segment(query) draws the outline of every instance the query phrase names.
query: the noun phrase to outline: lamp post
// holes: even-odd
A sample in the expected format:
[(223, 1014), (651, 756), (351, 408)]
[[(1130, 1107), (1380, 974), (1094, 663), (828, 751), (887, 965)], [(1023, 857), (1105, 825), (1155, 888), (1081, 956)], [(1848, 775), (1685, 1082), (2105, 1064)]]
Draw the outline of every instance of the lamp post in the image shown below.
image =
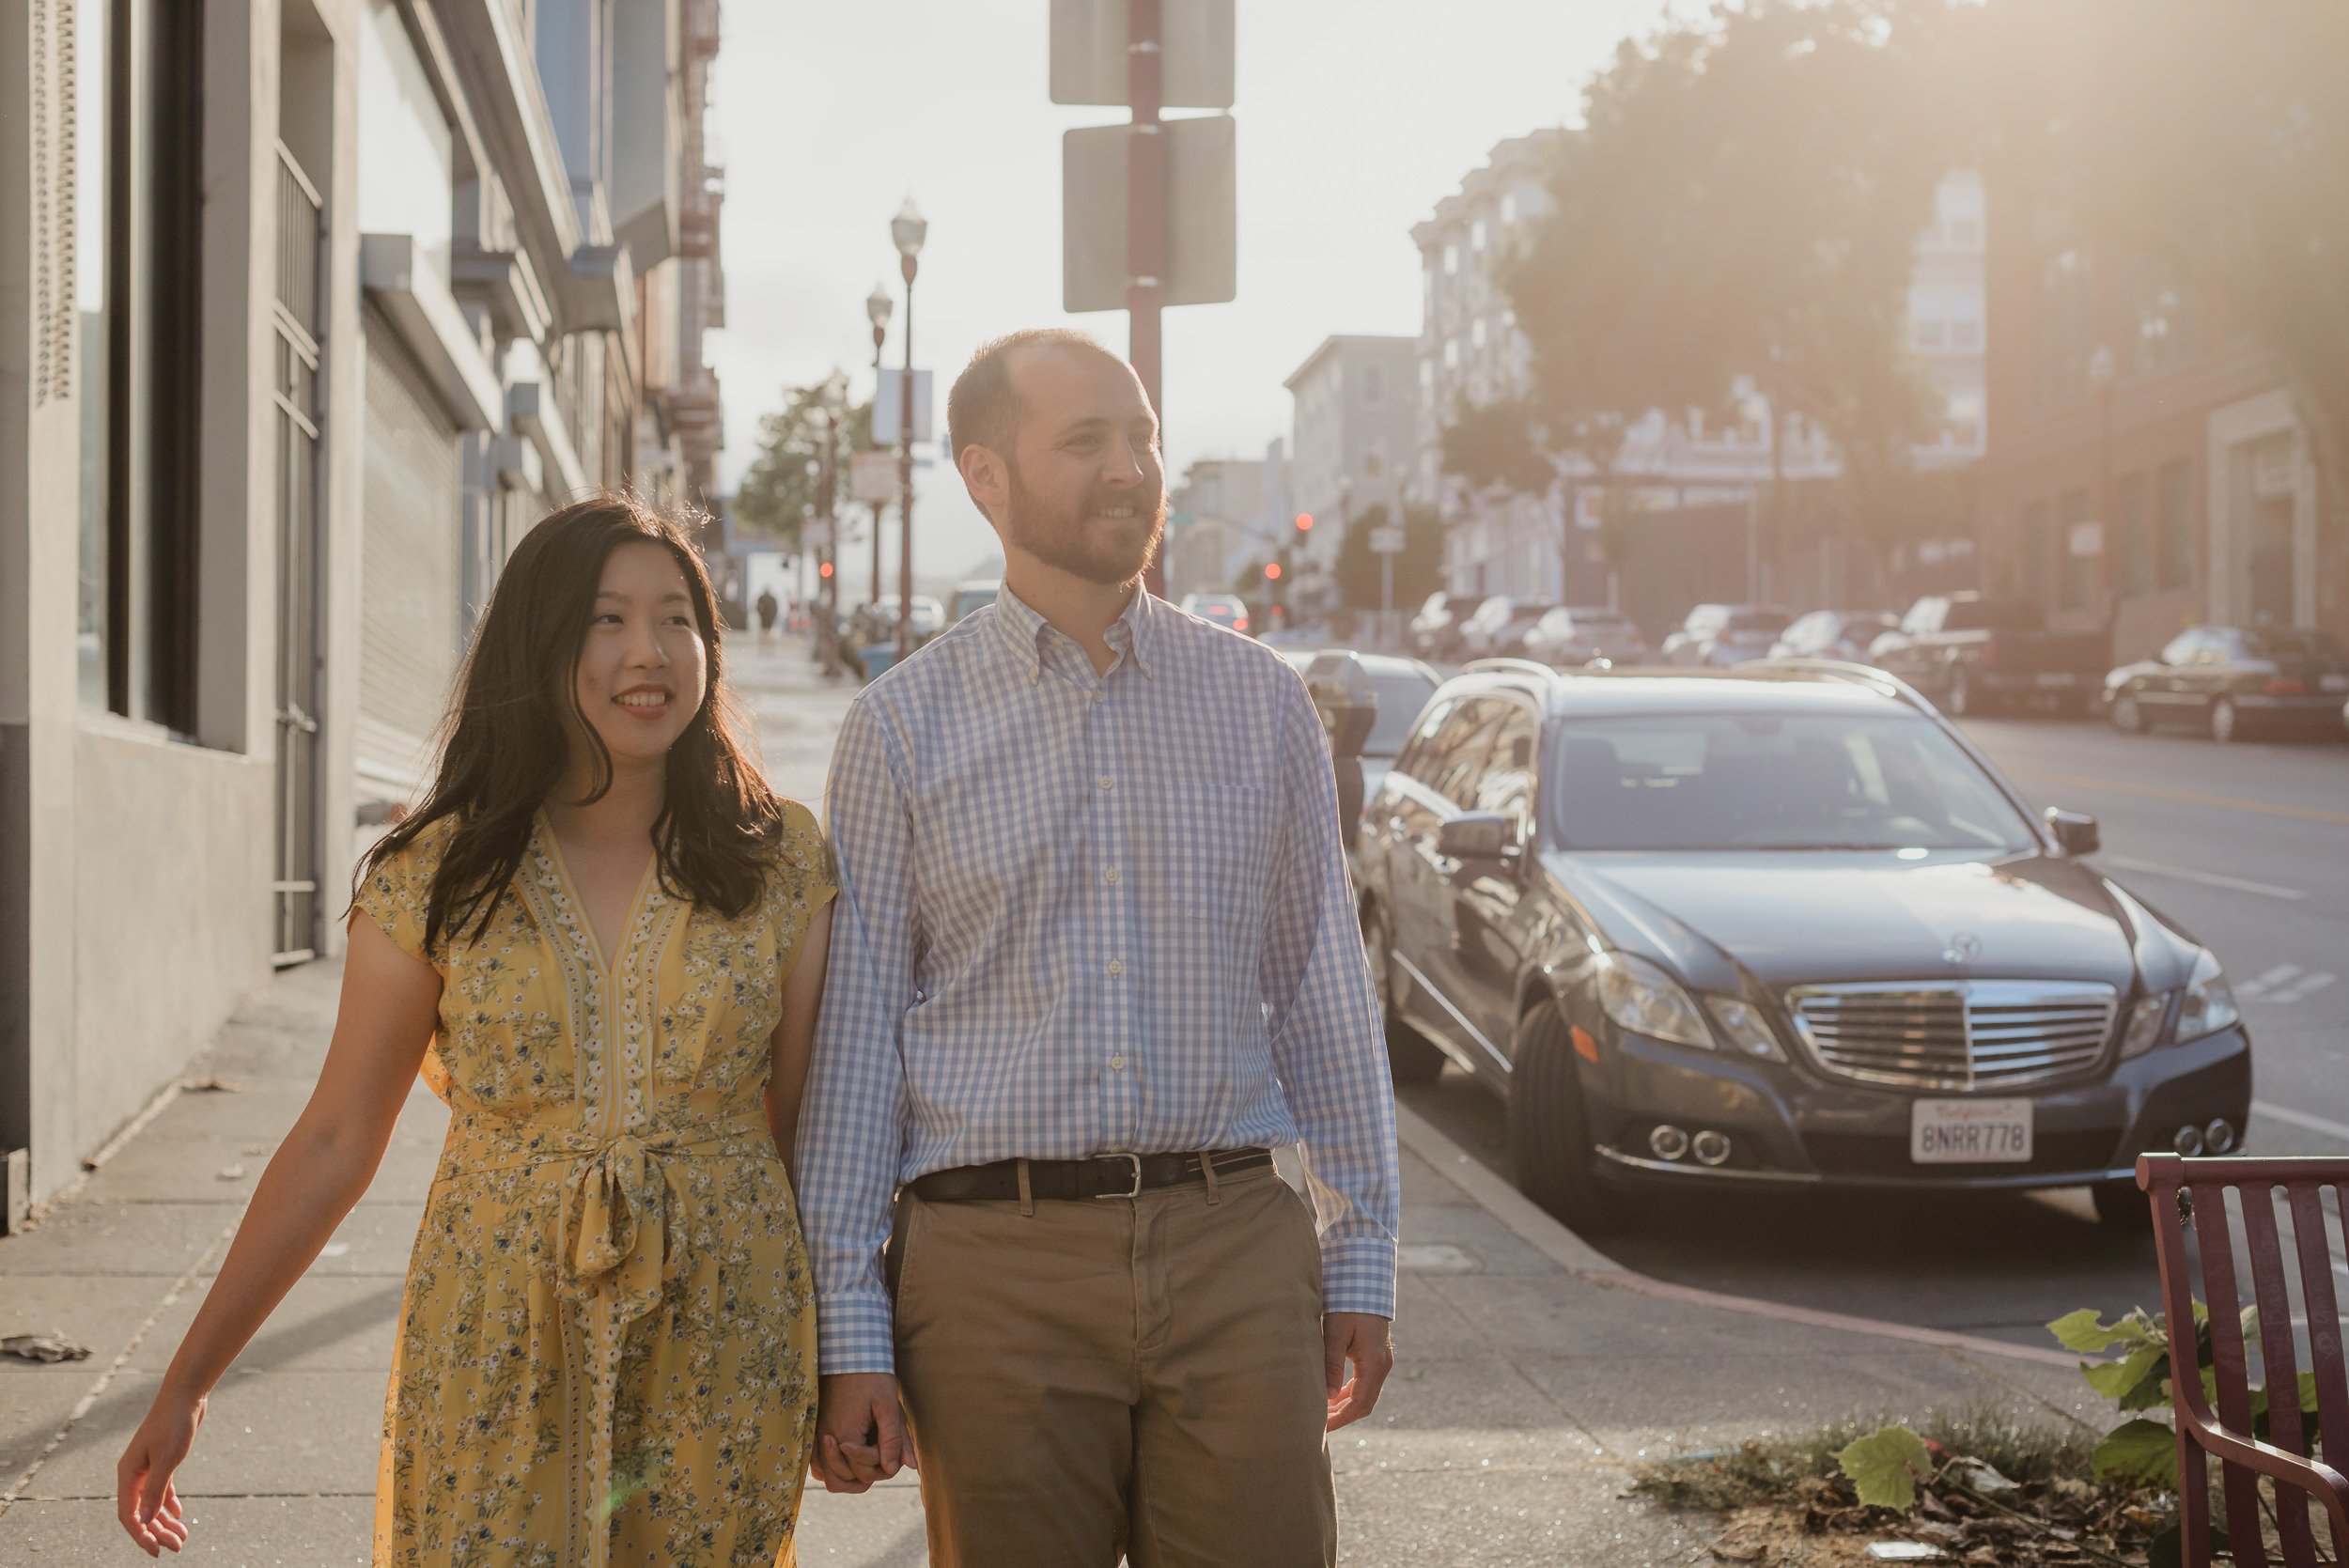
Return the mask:
[(891, 224), (892, 240), (899, 253), (907, 300), (899, 435), (900, 598), (896, 656), (902, 661), (910, 652), (910, 622), (913, 593), (912, 554), (914, 375), (913, 344), (913, 287), (917, 271), (917, 256), (926, 240), (927, 225), (910, 195)]
[[(885, 284), (877, 282), (875, 288), (865, 301), (865, 306), (872, 328), (874, 350), (874, 366), (878, 380), (888, 322), (894, 311), (894, 298), (887, 293)], [(873, 525), (871, 592), (874, 601), (878, 604), (882, 578), (882, 521), (886, 502), (872, 501)]]

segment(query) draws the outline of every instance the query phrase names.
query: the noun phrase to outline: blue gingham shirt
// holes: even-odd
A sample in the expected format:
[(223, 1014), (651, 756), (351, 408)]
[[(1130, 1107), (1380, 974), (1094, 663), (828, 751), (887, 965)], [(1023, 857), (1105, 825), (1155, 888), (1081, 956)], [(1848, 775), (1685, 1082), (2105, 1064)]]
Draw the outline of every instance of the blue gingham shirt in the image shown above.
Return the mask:
[(1106, 635), (1116, 659), (1108, 673), (1007, 589), (859, 695), (838, 737), (827, 794), (838, 886), (825, 994), (800, 1129), (801, 1203), (817, 1287), (823, 1373), (893, 1371), (892, 1313), (879, 1262), (896, 1188), (930, 1171), (1002, 1160), (1302, 1144), (1321, 1224), (1325, 1309), (1392, 1315), (1399, 1195), (1392, 1093), (1380, 1026), (1343, 858), (1330, 753), (1303, 682), (1278, 655), (1140, 593)]

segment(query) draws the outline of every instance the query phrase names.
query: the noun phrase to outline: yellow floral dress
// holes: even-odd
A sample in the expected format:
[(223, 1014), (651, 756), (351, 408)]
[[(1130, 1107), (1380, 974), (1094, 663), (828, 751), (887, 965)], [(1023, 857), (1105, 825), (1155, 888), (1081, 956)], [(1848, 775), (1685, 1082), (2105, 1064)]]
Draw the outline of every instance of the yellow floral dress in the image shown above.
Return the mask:
[(381, 1454), (374, 1547), (377, 1568), (706, 1568), (787, 1565), (814, 1422), (817, 1345), (812, 1286), (792, 1191), (762, 1111), (783, 981), (816, 909), (835, 893), (819, 829), (804, 808), (791, 805), (762, 898), (734, 921), (669, 893), (648, 871), (609, 971), (544, 815), (487, 930), (424, 947), (430, 883), (453, 824), (437, 823), (362, 887), (357, 903), (400, 947), (434, 965), (444, 984), (425, 1078), (453, 1110), (408, 1275)]

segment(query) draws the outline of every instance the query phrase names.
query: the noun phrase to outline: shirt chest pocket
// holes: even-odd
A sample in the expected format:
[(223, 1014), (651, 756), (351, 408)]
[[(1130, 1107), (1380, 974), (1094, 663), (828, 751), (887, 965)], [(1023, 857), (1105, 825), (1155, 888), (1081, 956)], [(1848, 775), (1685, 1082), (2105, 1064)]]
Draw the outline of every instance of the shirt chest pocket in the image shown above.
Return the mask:
[(1169, 782), (1154, 790), (1152, 844), (1173, 914), (1250, 937), (1261, 930), (1275, 852), (1273, 791), (1258, 786)]

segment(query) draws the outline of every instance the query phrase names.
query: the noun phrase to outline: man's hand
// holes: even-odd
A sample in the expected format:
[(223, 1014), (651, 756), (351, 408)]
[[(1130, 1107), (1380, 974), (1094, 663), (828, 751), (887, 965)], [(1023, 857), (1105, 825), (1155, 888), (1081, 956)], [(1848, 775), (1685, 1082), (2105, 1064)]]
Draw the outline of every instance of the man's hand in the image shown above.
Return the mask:
[[(1334, 1431), (1371, 1413), (1393, 1364), (1390, 1320), (1374, 1314), (1355, 1312), (1328, 1312), (1324, 1316), (1326, 1386), (1329, 1393), (1328, 1431)], [(1348, 1361), (1355, 1371), (1350, 1380), (1344, 1375)]]
[(901, 1406), (897, 1380), (890, 1374), (860, 1373), (820, 1376), (816, 1446), (810, 1456), (810, 1474), (831, 1493), (859, 1494), (907, 1467), (918, 1468)]

